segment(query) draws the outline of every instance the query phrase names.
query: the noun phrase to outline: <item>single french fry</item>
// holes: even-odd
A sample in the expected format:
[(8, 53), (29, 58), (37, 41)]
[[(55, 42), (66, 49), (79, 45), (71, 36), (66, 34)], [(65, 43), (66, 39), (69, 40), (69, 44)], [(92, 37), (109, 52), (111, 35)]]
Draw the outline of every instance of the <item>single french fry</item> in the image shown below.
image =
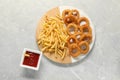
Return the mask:
[(30, 57), (30, 55), (25, 53), (24, 56)]

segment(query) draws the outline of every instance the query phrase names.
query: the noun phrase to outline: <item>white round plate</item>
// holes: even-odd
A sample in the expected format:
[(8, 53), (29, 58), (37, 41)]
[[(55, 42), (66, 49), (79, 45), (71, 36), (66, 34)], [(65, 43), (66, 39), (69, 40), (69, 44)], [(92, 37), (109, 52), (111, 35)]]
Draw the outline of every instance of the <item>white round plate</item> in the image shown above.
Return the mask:
[[(90, 26), (92, 30), (92, 41), (89, 46), (90, 46), (90, 48), (87, 54), (83, 55), (80, 55), (76, 58), (71, 57), (73, 56), (69, 57), (70, 62), (66, 62), (65, 59), (63, 61), (59, 61), (59, 58), (58, 60), (54, 58), (56, 56), (52, 55), (54, 56), (50, 56), (46, 53), (44, 53), (45, 56), (52, 61), (59, 63), (64, 63), (65, 64), (70, 63), (74, 63), (82, 60), (89, 54), (93, 47), (95, 40), (95, 29), (93, 24), (91, 20), (86, 13), (82, 10), (74, 7), (68, 6), (61, 6), (54, 8), (50, 10), (47, 12), (48, 16), (53, 15), (51, 16), (56, 16), (53, 14), (57, 14), (55, 13), (60, 12), (61, 17), (62, 16), (62, 12), (66, 9), (71, 9), (69, 10), (75, 9), (79, 11), (80, 15), (80, 17), (87, 17), (90, 23)], [(41, 24), (42, 24), (44, 20), (45, 19), (41, 19), (39, 24), (37, 28), (36, 34), (36, 38), (37, 38), (40, 32), (41, 27), (42, 28)], [(38, 44), (38, 46), (40, 50), (40, 46)], [(42, 17), (44, 18), (44, 16)]]

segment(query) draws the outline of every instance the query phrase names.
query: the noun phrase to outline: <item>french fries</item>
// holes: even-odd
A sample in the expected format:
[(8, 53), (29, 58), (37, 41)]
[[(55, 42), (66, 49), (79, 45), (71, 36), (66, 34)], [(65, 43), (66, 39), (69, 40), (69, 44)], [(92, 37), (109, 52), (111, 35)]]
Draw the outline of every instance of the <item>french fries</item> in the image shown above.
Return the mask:
[(42, 47), (41, 51), (46, 52), (52, 54), (50, 53), (54, 53), (55, 54), (55, 58), (56, 57), (60, 56), (62, 60), (63, 58), (64, 60), (64, 58), (66, 54), (67, 49), (66, 46), (68, 35), (65, 28), (64, 23), (62, 20), (62, 18), (58, 15), (55, 16), (57, 17), (52, 17), (48, 18), (46, 15), (46, 19), (44, 23), (43, 24), (43, 29), (39, 35), (39, 39), (37, 40), (39, 45)]

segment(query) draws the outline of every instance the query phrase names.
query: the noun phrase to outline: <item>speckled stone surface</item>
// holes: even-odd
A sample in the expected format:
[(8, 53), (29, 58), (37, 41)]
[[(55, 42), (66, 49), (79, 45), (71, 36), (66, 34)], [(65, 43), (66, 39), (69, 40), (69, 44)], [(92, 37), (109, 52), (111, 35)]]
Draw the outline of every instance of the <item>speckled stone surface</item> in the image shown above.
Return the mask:
[[(0, 0), (0, 79), (3, 80), (120, 80), (120, 19), (120, 4), (119, 6), (120, 0), (67, 0)], [(95, 27), (96, 31), (96, 41), (93, 49), (88, 57), (82, 61), (79, 62), (71, 65), (62, 65), (54, 63), (50, 61), (46, 58), (43, 56), (39, 71), (35, 71), (27, 69), (22, 68), (19, 66), (23, 50), (25, 47), (33, 49), (38, 50), (37, 43), (36, 45), (35, 39), (35, 35), (36, 27), (41, 16), (48, 10), (52, 8), (57, 6), (61, 6), (62, 5), (73, 6), (83, 10), (86, 12), (91, 19)]]

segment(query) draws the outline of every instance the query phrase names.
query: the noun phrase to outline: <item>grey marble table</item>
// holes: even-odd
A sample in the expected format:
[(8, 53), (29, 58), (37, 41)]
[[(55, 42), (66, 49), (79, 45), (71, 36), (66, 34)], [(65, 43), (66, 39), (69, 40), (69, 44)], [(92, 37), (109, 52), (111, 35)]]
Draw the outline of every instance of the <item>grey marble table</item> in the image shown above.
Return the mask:
[[(120, 4), (120, 0), (68, 0), (0, 0), (0, 79), (3, 80), (120, 80)], [(48, 10), (56, 6), (60, 6), (63, 5), (73, 6), (83, 10), (86, 12), (91, 19), (95, 27), (96, 35), (96, 41), (93, 49), (88, 57), (82, 61), (79, 62), (71, 65), (62, 65), (54, 63), (48, 60), (47, 58), (43, 57), (42, 60), (39, 71), (34, 71), (27, 69), (22, 68), (19, 66), (22, 54), (22, 52), (25, 47), (28, 48), (38, 50), (35, 40), (35, 33), (36, 27), (41, 16)]]

